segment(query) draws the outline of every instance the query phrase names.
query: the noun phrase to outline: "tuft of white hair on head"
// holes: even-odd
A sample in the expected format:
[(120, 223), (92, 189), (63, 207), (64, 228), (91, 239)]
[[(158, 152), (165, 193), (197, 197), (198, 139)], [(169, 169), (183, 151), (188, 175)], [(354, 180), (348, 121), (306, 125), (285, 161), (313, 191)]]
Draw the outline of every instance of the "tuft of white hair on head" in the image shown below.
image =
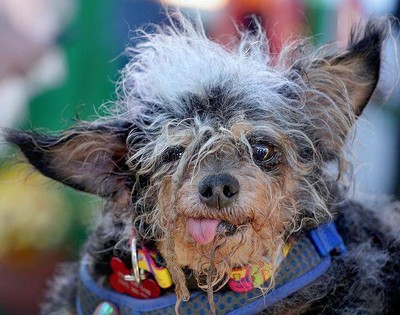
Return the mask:
[[(256, 20), (256, 32), (239, 32), (240, 38), (233, 49), (226, 48), (207, 38), (204, 27), (199, 17), (193, 20), (190, 19), (179, 12), (168, 14), (170, 26), (154, 26), (154, 33), (141, 31), (142, 40), (137, 46), (126, 49), (131, 59), (123, 70), (117, 89), (119, 96), (119, 113), (124, 112), (136, 114), (149, 104), (164, 107), (173, 106), (176, 111), (181, 103), (181, 97), (188, 93), (204, 94), (204, 89), (211, 86), (224, 85), (235, 79), (239, 86), (234, 88), (236, 92), (240, 94), (240, 85), (251, 85), (260, 80), (254, 80), (253, 78), (268, 73), (267, 68), (270, 61), (267, 37)], [(276, 84), (276, 80), (271, 77), (270, 81)]]

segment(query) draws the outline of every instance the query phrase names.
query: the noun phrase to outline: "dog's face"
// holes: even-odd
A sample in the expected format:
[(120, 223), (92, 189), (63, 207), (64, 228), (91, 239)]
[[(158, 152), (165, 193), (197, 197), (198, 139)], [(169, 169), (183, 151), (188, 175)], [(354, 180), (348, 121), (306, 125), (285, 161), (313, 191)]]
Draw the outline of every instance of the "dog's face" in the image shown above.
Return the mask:
[(261, 265), (267, 260), (273, 263), (279, 259), (283, 246), (294, 233), (330, 218), (329, 204), (332, 198), (325, 168), (327, 163), (337, 162), (339, 176), (344, 171), (345, 159), (341, 151), (351, 126), (368, 101), (377, 83), (380, 67), (380, 50), (385, 31), (382, 25), (373, 22), (354, 33), (346, 49), (338, 50), (327, 49), (311, 53), (304, 42), (283, 51), (280, 56), (270, 59), (263, 36), (244, 36), (236, 49), (229, 51), (206, 39), (201, 29), (196, 29), (185, 20), (181, 20), (181, 25), (151, 36), (134, 50), (135, 54), (125, 69), (119, 88), (120, 98), (112, 117), (92, 123), (81, 123), (59, 136), (51, 136), (10, 131), (7, 140), (18, 145), (32, 164), (44, 174), (75, 188), (103, 196), (113, 207), (107, 207), (115, 221), (124, 226), (117, 237), (125, 237), (133, 225), (144, 240), (153, 239), (166, 260), (176, 283), (181, 278), (181, 267), (190, 267), (197, 276), (214, 269), (212, 283), (218, 283), (234, 266)]

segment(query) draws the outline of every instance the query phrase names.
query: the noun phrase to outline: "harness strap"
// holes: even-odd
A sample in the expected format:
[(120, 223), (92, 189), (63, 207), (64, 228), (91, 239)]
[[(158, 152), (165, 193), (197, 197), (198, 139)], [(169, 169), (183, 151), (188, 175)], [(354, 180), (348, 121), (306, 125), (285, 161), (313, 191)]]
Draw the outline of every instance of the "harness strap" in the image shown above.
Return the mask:
[(347, 251), (345, 246), (343, 240), (337, 230), (335, 222), (331, 222), (322, 225), (319, 227), (310, 231), (309, 233), (312, 240), (319, 253), (323, 258), (331, 254), (341, 255), (346, 253)]
[[(275, 277), (274, 289), (263, 295), (260, 290), (256, 289), (245, 293), (241, 293), (230, 291), (214, 292), (214, 300), (217, 314), (243, 315), (256, 314), (304, 287), (310, 284), (327, 271), (331, 263), (331, 254), (345, 254), (346, 250), (342, 239), (336, 229), (334, 223), (327, 223), (311, 231), (308, 236), (301, 239), (292, 247), (288, 255), (282, 263), (280, 268)], [(140, 315), (175, 314), (176, 295), (172, 292), (157, 298), (145, 300), (135, 298), (115, 292), (110, 289), (99, 286), (90, 276), (84, 259), (80, 269), (79, 285), (76, 304), (78, 315), (91, 315), (99, 303), (106, 301), (112, 303), (117, 306), (121, 315)], [(208, 314), (210, 309), (207, 299), (207, 294), (202, 291), (191, 292), (190, 300), (181, 304), (180, 308), (181, 314)], [(268, 287), (268, 280), (263, 286)]]

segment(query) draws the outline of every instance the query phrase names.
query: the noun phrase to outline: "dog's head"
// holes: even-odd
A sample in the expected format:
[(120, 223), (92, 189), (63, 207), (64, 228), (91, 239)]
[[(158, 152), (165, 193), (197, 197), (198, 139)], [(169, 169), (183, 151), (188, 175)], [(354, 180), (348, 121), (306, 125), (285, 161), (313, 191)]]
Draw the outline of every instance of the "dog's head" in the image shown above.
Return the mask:
[(244, 34), (234, 49), (229, 50), (207, 39), (201, 26), (191, 24), (179, 15), (176, 23), (151, 35), (132, 50), (132, 58), (124, 71), (118, 88), (119, 98), (112, 116), (89, 123), (83, 122), (57, 136), (23, 132), (9, 131), (7, 140), (18, 145), (29, 161), (45, 175), (80, 190), (103, 196), (114, 207), (108, 207), (117, 223), (127, 226), (135, 226), (142, 238), (154, 240), (165, 258), (176, 283), (182, 281), (181, 268), (187, 266), (198, 276), (212, 268), (214, 277), (207, 280), (217, 284), (235, 266), (261, 264), (266, 260), (277, 261), (289, 236), (311, 225), (328, 220), (333, 215), (328, 208), (332, 198), (326, 164), (336, 162), (339, 178), (345, 169), (346, 162), (342, 149), (352, 125), (371, 97), (379, 78), (381, 47), (386, 32), (383, 24), (375, 21), (354, 30), (347, 48), (335, 49), (330, 46), (313, 52), (307, 42), (298, 42), (283, 50), (280, 55), (270, 58), (266, 41), (261, 30), (257, 35)]

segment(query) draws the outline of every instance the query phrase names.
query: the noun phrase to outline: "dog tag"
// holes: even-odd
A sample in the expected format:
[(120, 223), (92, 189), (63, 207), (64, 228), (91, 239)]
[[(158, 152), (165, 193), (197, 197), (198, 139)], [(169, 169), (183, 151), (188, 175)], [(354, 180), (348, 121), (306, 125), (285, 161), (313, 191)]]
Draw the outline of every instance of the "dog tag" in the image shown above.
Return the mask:
[(127, 294), (135, 298), (142, 299), (147, 299), (159, 297), (161, 293), (161, 290), (156, 281), (152, 279), (143, 279), (139, 285), (134, 281), (126, 281), (124, 278), (125, 275), (130, 275), (131, 271), (127, 268), (122, 260), (116, 257), (113, 257), (110, 262), (110, 265), (114, 273), (109, 277), (110, 285), (116, 292), (121, 293)]

